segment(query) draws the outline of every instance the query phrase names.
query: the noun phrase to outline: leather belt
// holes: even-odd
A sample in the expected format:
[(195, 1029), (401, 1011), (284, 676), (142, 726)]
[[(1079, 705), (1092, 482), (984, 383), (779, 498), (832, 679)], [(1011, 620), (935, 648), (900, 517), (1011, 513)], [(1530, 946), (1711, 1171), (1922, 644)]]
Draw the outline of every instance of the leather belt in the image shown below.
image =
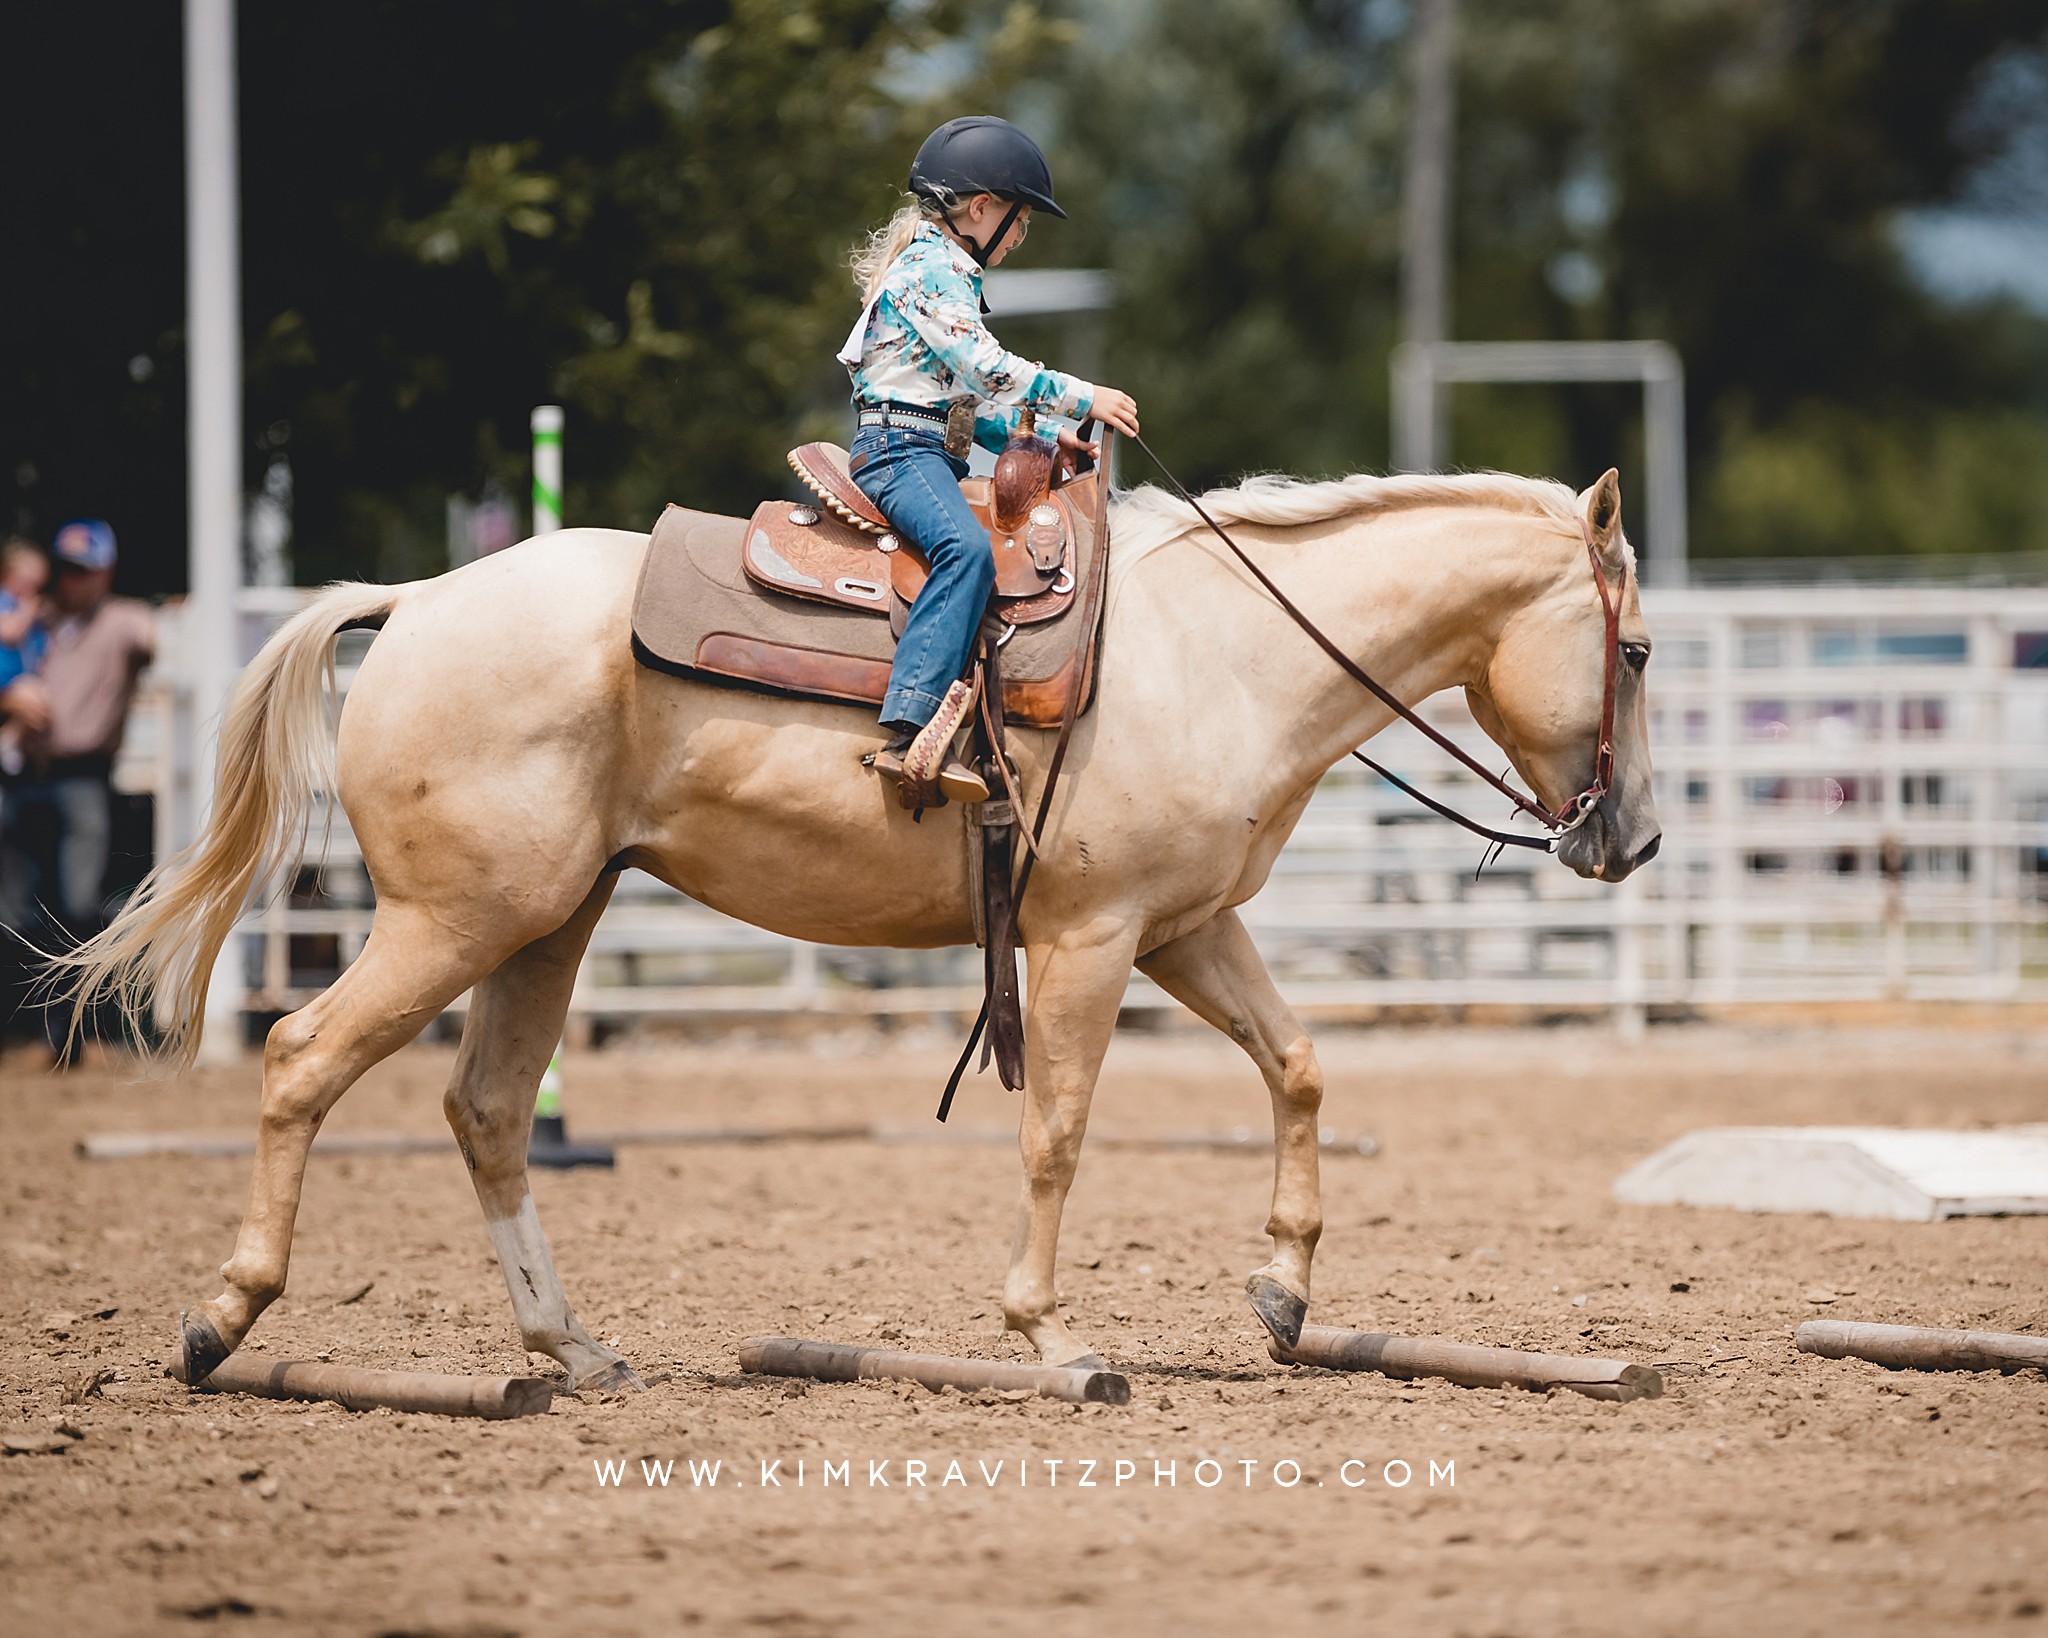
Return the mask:
[(891, 403), (887, 404), (870, 404), (857, 406), (858, 412), (857, 424), (861, 427), (883, 427), (909, 420), (936, 427), (943, 432), (947, 425), (948, 412), (941, 408)]

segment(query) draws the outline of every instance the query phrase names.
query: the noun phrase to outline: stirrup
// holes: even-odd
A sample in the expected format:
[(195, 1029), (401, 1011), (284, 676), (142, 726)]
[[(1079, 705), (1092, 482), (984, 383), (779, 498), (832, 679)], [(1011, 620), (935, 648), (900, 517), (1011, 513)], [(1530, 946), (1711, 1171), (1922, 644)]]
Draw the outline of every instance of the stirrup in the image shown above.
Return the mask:
[[(937, 782), (941, 800), (950, 798), (970, 805), (986, 801), (991, 794), (986, 782), (956, 755), (947, 754), (941, 767)], [(901, 783), (906, 751), (885, 747), (862, 757), (862, 764), (889, 779)], [(939, 805), (937, 800), (927, 805)]]

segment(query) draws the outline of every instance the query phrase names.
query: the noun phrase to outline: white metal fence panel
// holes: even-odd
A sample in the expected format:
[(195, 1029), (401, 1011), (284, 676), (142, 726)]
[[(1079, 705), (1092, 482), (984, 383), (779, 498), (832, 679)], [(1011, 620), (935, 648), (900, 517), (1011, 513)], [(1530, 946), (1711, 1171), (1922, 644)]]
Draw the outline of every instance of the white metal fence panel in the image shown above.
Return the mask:
[[(1660, 856), (1619, 888), (1581, 881), (1550, 858), (1518, 852), (1477, 873), (1481, 845), (1349, 762), (1326, 778), (1246, 919), (1289, 999), (1311, 1010), (1421, 1005), (1610, 1008), (1630, 1019), (1647, 1007), (1740, 1002), (1911, 999), (2006, 1001), (2048, 996), (2048, 589), (1749, 587), (1652, 591), (1651, 735), (1664, 840)], [(637, 873), (629, 873), (595, 935), (573, 1006), (585, 1018), (796, 1013), (867, 1015), (969, 1010), (979, 997), (977, 952), (837, 950), (805, 945), (730, 920)], [(248, 1009), (273, 1012), (302, 1003), (359, 951), (372, 914), (371, 889), (344, 819), (335, 814), (322, 871), (308, 871), (242, 924)], [(158, 677), (142, 694), (117, 779), (158, 796), (160, 845), (191, 834), (191, 733), (173, 681), (179, 671), (174, 619)], [(1374, 742), (1380, 761), (1478, 816), (1505, 820), (1502, 801), (1401, 725)], [(294, 605), (287, 592), (245, 594), (245, 651)], [(1429, 702), (1429, 718), (1484, 756), (1496, 756), (1454, 695)], [(1163, 994), (1134, 975), (1129, 1008), (1170, 1006)], [(344, 687), (367, 636), (342, 640)]]

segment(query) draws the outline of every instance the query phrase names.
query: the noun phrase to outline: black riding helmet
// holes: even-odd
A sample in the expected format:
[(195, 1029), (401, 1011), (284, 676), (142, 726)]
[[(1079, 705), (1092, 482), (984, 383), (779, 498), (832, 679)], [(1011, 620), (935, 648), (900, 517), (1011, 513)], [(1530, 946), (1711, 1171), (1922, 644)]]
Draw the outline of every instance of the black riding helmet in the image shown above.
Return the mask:
[(940, 126), (922, 143), (910, 170), (908, 192), (946, 208), (956, 201), (984, 192), (1010, 202), (1011, 208), (995, 232), (983, 244), (965, 241), (976, 262), (982, 266), (1026, 205), (1061, 219), (1067, 214), (1055, 201), (1049, 165), (1037, 143), (1021, 129), (1000, 117), (982, 115), (957, 118)]

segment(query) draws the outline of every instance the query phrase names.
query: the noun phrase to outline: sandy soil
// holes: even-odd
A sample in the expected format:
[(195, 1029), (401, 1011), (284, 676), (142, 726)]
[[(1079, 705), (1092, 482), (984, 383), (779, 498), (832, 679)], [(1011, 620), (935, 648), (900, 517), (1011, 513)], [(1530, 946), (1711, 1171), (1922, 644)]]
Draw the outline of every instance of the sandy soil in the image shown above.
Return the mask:
[[(1087, 1156), (1067, 1220), (1062, 1290), (1077, 1327), (1132, 1378), (1134, 1403), (1119, 1410), (873, 1384), (810, 1387), (738, 1377), (735, 1343), (771, 1331), (1015, 1358), (997, 1309), (1017, 1176), (1007, 1148), (808, 1143), (624, 1149), (616, 1172), (542, 1175), (535, 1187), (573, 1298), (592, 1327), (665, 1381), (636, 1398), (558, 1399), (549, 1416), (502, 1425), (191, 1395), (163, 1375), (176, 1308), (213, 1291), (241, 1209), (246, 1160), (80, 1161), (71, 1146), (86, 1131), (251, 1128), (256, 1070), (202, 1072), (173, 1085), (5, 1070), (0, 1115), (13, 1155), (0, 1189), (0, 1421), (11, 1431), (70, 1425), (63, 1452), (0, 1460), (0, 1626), (9, 1631), (486, 1634), (681, 1630), (811, 1632), (1402, 1630), (1450, 1634), (1954, 1633), (2048, 1628), (2048, 1380), (1918, 1376), (1795, 1355), (1790, 1332), (1811, 1314), (2018, 1330), (2048, 1326), (2048, 1219), (1888, 1224), (1617, 1207), (1607, 1187), (1628, 1162), (1690, 1127), (1741, 1122), (1995, 1123), (2048, 1120), (2048, 1039), (1990, 1031), (1830, 1034), (1687, 1026), (1627, 1048), (1593, 1031), (1394, 1032), (1325, 1037), (1329, 1125), (1382, 1137), (1378, 1158), (1330, 1158), (1314, 1319), (1655, 1362), (1666, 1396), (1627, 1405), (1284, 1369), (1269, 1361), (1238, 1287), (1262, 1255), (1268, 1167), (1255, 1155), (1099, 1150)], [(454, 1151), (417, 1157), (314, 1156), (290, 1290), (255, 1332), (270, 1354), (468, 1372), (525, 1368), (473, 1200)], [(898, 1040), (817, 1050), (619, 1049), (570, 1059), (571, 1122), (586, 1126), (925, 1118), (944, 1067), (940, 1042)], [(1095, 1108), (1098, 1128), (1163, 1131), (1262, 1121), (1263, 1094), (1227, 1043), (1178, 1036), (1118, 1040)], [(332, 1129), (435, 1132), (448, 1052), (419, 1046), (377, 1071), (342, 1104)], [(999, 1119), (1008, 1100), (982, 1081), (956, 1119)], [(717, 1485), (690, 1484), (689, 1461), (721, 1463)], [(820, 1486), (822, 1463), (845, 1460), (852, 1483)], [(663, 1488), (641, 1461), (677, 1463)]]

